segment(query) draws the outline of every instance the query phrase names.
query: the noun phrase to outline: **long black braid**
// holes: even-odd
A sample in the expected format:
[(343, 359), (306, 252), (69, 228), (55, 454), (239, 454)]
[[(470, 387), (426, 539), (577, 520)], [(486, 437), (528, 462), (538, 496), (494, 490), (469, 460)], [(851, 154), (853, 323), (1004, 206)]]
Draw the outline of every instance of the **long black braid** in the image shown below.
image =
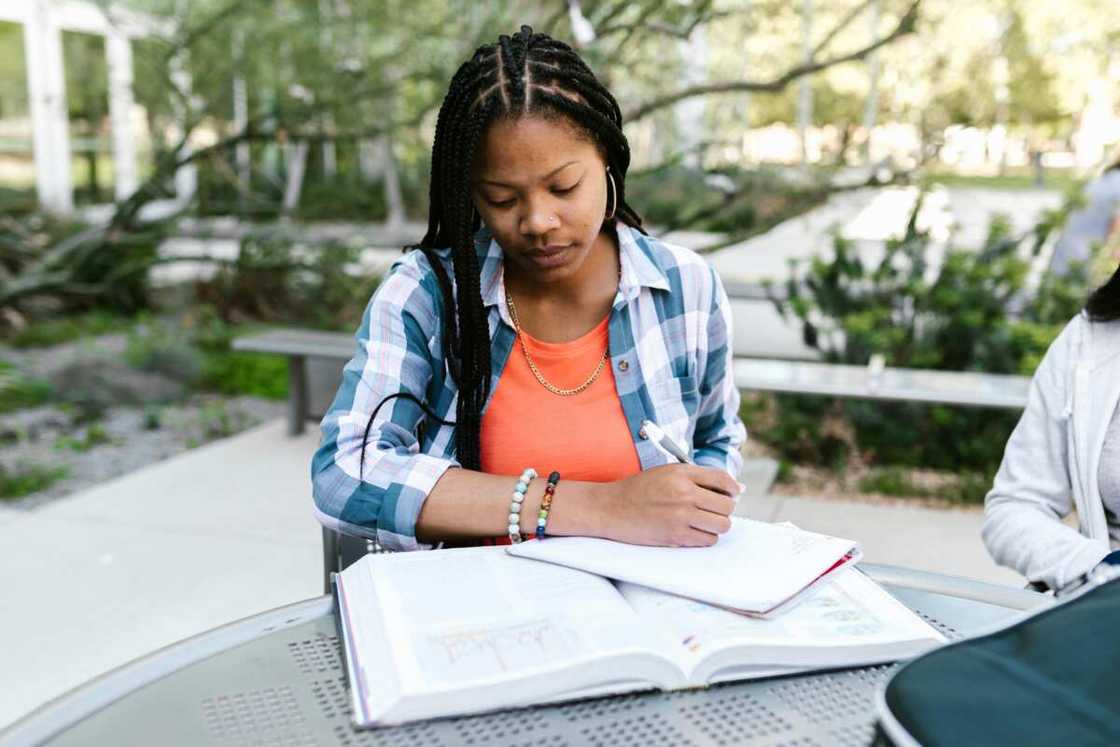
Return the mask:
[[(459, 388), (455, 423), (438, 419), (425, 403), (406, 391), (388, 396), (378, 404), (366, 425), (362, 448), (362, 464), (371, 426), (382, 404), (396, 397), (414, 400), (433, 421), (456, 426), (456, 456), (464, 468), (480, 470), (481, 411), (490, 393), (491, 343), (486, 311), (481, 298), (480, 269), (473, 236), (481, 223), (471, 197), (470, 170), (488, 126), (497, 119), (533, 116), (562, 119), (573, 125), (598, 147), (614, 178), (614, 192), (607, 197), (619, 220), (642, 231), (642, 219), (625, 201), (625, 176), (631, 160), (618, 103), (574, 50), (564, 43), (523, 25), (517, 35), (501, 35), (497, 43), (480, 47), (454, 74), (438, 115), (432, 154), (428, 229), (420, 243), (404, 249), (422, 251), (435, 273), (442, 295), (441, 344), (448, 371)], [(434, 250), (450, 248), (454, 275), (454, 287)]]

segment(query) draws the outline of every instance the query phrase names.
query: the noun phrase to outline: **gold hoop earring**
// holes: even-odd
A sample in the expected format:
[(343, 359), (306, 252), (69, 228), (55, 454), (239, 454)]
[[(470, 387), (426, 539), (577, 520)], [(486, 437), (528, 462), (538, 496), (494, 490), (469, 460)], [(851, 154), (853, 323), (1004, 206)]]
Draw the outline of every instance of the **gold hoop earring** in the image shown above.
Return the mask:
[(606, 174), (610, 184), (611, 189), (610, 190), (613, 204), (610, 212), (606, 215), (604, 220), (609, 220), (613, 219), (617, 210), (617, 189), (610, 171), (609, 166), (606, 171)]

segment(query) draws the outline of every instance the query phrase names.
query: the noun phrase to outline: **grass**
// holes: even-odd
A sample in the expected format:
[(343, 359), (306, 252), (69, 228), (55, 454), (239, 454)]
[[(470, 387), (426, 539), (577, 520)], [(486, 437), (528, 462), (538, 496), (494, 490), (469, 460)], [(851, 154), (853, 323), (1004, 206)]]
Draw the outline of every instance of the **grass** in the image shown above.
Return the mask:
[(1009, 168), (1004, 175), (974, 175), (943, 171), (930, 171), (924, 177), (925, 181), (952, 187), (1021, 190), (1048, 189), (1065, 192), (1073, 188), (1078, 188), (1084, 183), (1083, 179), (1077, 177), (1072, 170), (1047, 169), (1045, 173), (1045, 181), (1042, 188), (1035, 184), (1033, 171), (1025, 168)]
[(56, 467), (50, 467), (34, 464), (21, 464), (13, 468), (0, 465), (0, 499), (7, 500), (13, 500), (45, 489), (67, 475), (69, 470), (64, 466)]
[(45, 380), (31, 378), (14, 370), (7, 364), (0, 364), (0, 414), (34, 407), (42, 404), (51, 398), (53, 391), (51, 385)]
[(963, 472), (953, 475), (946, 475), (931, 484), (918, 482), (913, 479), (913, 470), (897, 467), (885, 467), (875, 469), (861, 479), (859, 483), (860, 492), (900, 497), (932, 498), (960, 504), (981, 504), (991, 484), (991, 478), (981, 473), (971, 472)]
[(248, 395), (274, 400), (285, 400), (288, 395), (288, 361), (281, 356), (231, 351), (227, 350), (219, 351), (207, 351), (203, 366), (202, 383), (206, 389), (228, 395)]
[(79, 315), (37, 321), (12, 336), (8, 341), (15, 348), (32, 348), (47, 347), (87, 337), (123, 331), (129, 328), (133, 322), (129, 318), (102, 311), (94, 311)]
[(114, 439), (109, 434), (102, 425), (95, 423), (88, 426), (84, 435), (80, 437), (65, 435), (59, 436), (54, 443), (55, 450), (67, 450), (80, 453), (88, 451), (97, 446), (114, 443)]

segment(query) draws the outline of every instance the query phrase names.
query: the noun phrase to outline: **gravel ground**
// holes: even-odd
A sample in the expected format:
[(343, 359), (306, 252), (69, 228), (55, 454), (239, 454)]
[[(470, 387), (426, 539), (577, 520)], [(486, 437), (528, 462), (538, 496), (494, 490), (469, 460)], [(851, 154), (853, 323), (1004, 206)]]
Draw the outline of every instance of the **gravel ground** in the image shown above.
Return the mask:
[(215, 394), (182, 394), (182, 386), (168, 378), (130, 368), (122, 360), (126, 345), (125, 335), (107, 335), (48, 348), (24, 350), (3, 349), (0, 356), (27, 376), (53, 381), (57, 393), (63, 385), (83, 386), (98, 380), (99, 391), (119, 390), (138, 398), (135, 403), (110, 405), (94, 423), (74, 423), (74, 409), (52, 404), (0, 414), (0, 466), (11, 474), (31, 467), (66, 470), (64, 476), (38, 492), (16, 499), (0, 499), (4, 507), (28, 510), (222, 437), (226, 437), (285, 414), (287, 403), (246, 396), (231, 397)]

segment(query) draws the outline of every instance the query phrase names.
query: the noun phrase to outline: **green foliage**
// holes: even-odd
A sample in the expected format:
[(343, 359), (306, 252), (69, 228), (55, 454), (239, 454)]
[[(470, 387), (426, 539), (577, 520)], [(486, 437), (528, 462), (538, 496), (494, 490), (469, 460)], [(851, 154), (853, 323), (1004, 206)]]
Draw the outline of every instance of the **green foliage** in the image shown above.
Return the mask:
[(45, 489), (67, 475), (69, 470), (65, 467), (48, 467), (35, 464), (20, 464), (13, 467), (8, 467), (0, 464), (0, 498), (9, 500), (19, 498)]
[(775, 225), (820, 204), (826, 198), (826, 189), (821, 185), (800, 186), (787, 182), (779, 171), (763, 168), (755, 170), (729, 169), (720, 172), (718, 178), (731, 188), (719, 189), (711, 186), (711, 174), (670, 162), (657, 168), (632, 174), (627, 178), (627, 201), (635, 206), (646, 222), (668, 229), (683, 228), (748, 236), (763, 232)]
[[(1088, 291), (1083, 271), (1074, 271), (1068, 278), (1049, 277), (1032, 290), (1026, 284), (1029, 260), (1056, 227), (1060, 226), (1073, 203), (1044, 216), (1037, 227), (1023, 236), (1011, 236), (1007, 220), (994, 218), (984, 245), (977, 252), (948, 248), (938, 266), (933, 266), (933, 245), (930, 236), (917, 228), (918, 201), (903, 238), (889, 241), (882, 261), (868, 266), (846, 239), (835, 238), (833, 256), (812, 258), (802, 275), (795, 266), (786, 285), (787, 299), (774, 301), (782, 314), (801, 323), (806, 344), (819, 350), (826, 361), (862, 365), (879, 353), (890, 366), (998, 373), (1031, 374), (1050, 342), (1081, 305)], [(755, 434), (778, 449), (784, 458), (834, 467), (843, 463), (835, 439), (819, 426), (826, 417), (839, 418), (853, 429), (853, 447), (862, 462), (992, 474), (999, 463), (1006, 440), (1018, 417), (1016, 413), (934, 405), (847, 400), (833, 404), (821, 398), (783, 396), (772, 428)], [(962, 483), (961, 496), (976, 495), (970, 484)]]
[(130, 365), (141, 370), (159, 374), (189, 385), (197, 382), (201, 376), (203, 365), (202, 355), (190, 341), (179, 333), (178, 325), (168, 320), (152, 320), (146, 318), (136, 325), (129, 334), (125, 358)]
[(212, 279), (195, 284), (199, 302), (211, 307), (220, 319), (228, 323), (258, 320), (324, 329), (349, 329), (360, 315), (380, 280), (376, 275), (357, 280), (349, 271), (360, 260), (360, 247), (338, 242), (309, 246), (298, 244), (283, 236), (262, 236), (243, 241), (237, 262), (220, 268)]
[(53, 389), (49, 382), (27, 376), (5, 364), (0, 366), (0, 413), (10, 412), (21, 409), (35, 407), (46, 402), (52, 397)]
[(115, 443), (113, 439), (102, 425), (98, 423), (92, 423), (86, 427), (85, 432), (82, 436), (77, 436), (66, 434), (59, 436), (55, 441), (54, 446), (55, 450), (66, 450), (80, 453), (88, 451), (97, 446)]
[(924, 485), (912, 478), (910, 471), (896, 467), (886, 467), (872, 470), (859, 481), (859, 488), (862, 492), (903, 497), (920, 497), (933, 498), (961, 504), (977, 504), (982, 502), (991, 484), (990, 477), (982, 472), (964, 472), (948, 477), (931, 486)]
[(130, 319), (104, 310), (94, 310), (70, 316), (50, 318), (35, 321), (24, 328), (13, 333), (8, 343), (17, 348), (26, 348), (47, 347), (83, 338), (121, 331), (128, 328), (132, 323)]
[(286, 399), (288, 392), (288, 371), (286, 359), (280, 356), (228, 351), (212, 351), (207, 354), (202, 379), (203, 385), (209, 390), (232, 395), (247, 395), (276, 400)]
[[(196, 389), (232, 395), (247, 395), (279, 400), (287, 397), (287, 364), (284, 357), (233, 351), (230, 346), (234, 338), (256, 329), (254, 325), (234, 325), (223, 320), (211, 306), (201, 306), (179, 319), (142, 320), (129, 336), (126, 358), (130, 365), (180, 381)], [(146, 416), (146, 427), (153, 429), (160, 428), (159, 412), (151, 409)]]

